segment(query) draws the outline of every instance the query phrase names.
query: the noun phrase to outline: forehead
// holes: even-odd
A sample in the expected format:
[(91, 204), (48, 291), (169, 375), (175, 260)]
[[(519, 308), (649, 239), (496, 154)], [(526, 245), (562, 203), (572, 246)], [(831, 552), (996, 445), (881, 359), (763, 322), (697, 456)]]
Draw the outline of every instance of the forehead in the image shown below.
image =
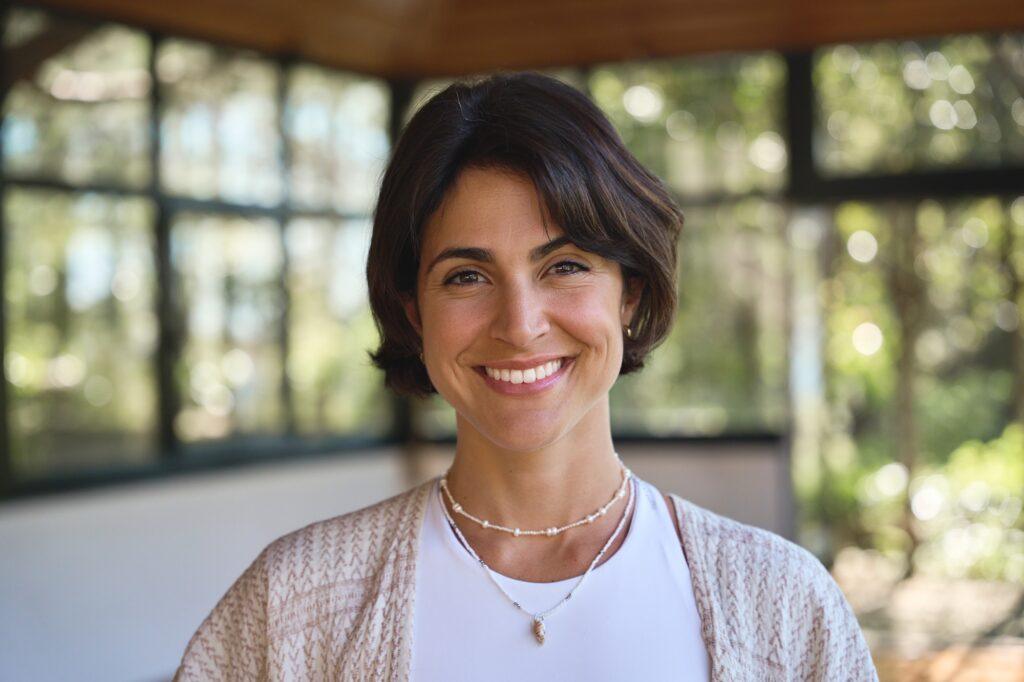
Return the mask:
[(424, 256), (451, 246), (486, 246), (493, 249), (521, 247), (524, 251), (534, 245), (562, 235), (562, 230), (548, 217), (541, 196), (527, 176), (502, 169), (468, 168), (461, 173), (450, 189), (439, 209), (431, 216), (424, 230)]

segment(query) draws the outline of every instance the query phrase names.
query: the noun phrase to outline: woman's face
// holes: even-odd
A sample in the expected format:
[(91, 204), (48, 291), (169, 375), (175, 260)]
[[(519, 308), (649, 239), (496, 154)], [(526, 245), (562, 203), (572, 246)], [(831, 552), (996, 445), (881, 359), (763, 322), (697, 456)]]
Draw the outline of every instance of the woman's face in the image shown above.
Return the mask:
[(460, 429), (469, 426), (501, 448), (528, 452), (558, 441), (596, 406), (603, 405), (621, 367), (624, 326), (632, 319), (639, 291), (626, 298), (619, 264), (565, 242), (561, 228), (549, 222), (546, 229), (539, 196), (529, 179), (503, 170), (470, 168), (461, 173), (442, 205), (426, 226), (419, 270), (416, 302), (406, 301), (408, 315), (422, 336), (425, 362), (432, 383), (460, 416)]

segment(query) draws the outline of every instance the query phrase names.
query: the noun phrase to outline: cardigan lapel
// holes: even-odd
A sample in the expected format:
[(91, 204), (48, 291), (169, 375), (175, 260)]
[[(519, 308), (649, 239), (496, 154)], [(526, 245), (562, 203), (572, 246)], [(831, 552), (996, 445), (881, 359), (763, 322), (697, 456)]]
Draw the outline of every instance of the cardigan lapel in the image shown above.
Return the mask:
[(734, 673), (745, 668), (737, 658), (737, 652), (719, 633), (724, 633), (725, 616), (715, 598), (717, 581), (715, 567), (711, 565), (705, 542), (707, 537), (707, 529), (703, 528), (701, 508), (676, 494), (670, 494), (674, 506), (681, 545), (690, 573), (697, 608), (701, 624), (701, 635), (710, 659), (711, 682), (724, 682), (735, 678)]
[(385, 524), (381, 561), (373, 576), (370, 587), (358, 615), (359, 625), (353, 629), (345, 654), (341, 656), (339, 679), (378, 680), (392, 682), (405, 682), (410, 678), (414, 628), (415, 586), (421, 528), (427, 501), (435, 478), (394, 498), (384, 514), (390, 519)]

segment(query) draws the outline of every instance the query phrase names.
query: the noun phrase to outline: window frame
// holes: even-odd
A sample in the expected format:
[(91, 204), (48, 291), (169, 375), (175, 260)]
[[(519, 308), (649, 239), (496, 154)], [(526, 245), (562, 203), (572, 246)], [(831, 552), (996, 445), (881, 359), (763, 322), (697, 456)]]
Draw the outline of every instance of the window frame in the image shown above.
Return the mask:
[[(156, 428), (153, 437), (153, 461), (143, 465), (103, 467), (75, 473), (60, 473), (38, 479), (16, 480), (11, 457), (11, 426), (8, 414), (10, 402), (5, 363), (0, 361), (0, 502), (35, 496), (283, 460), (351, 455), (403, 443), (410, 439), (410, 412), (403, 399), (391, 399), (392, 429), (382, 437), (340, 435), (315, 437), (297, 435), (288, 374), (282, 374), (280, 387), (286, 422), (285, 432), (272, 437), (229, 437), (222, 440), (185, 444), (177, 435), (173, 424), (181, 401), (173, 372), (186, 331), (177, 324), (173, 295), (176, 278), (170, 256), (170, 233), (174, 216), (186, 212), (271, 218), (282, 238), (290, 220), (301, 217), (324, 218), (339, 222), (368, 219), (372, 213), (293, 207), (289, 195), (290, 151), (285, 128), (290, 68), (301, 63), (317, 64), (285, 54), (266, 54), (220, 42), (203, 42), (217, 50), (242, 50), (274, 64), (280, 72), (275, 99), (277, 103), (276, 129), (279, 137), (278, 169), (283, 193), (275, 206), (259, 206), (218, 199), (199, 199), (174, 194), (162, 187), (160, 121), (163, 98), (155, 63), (163, 41), (190, 37), (162, 33), (123, 22), (109, 22), (145, 32), (149, 43), (148, 73), (151, 80), (148, 117), (150, 182), (140, 189), (103, 182), (76, 184), (48, 177), (11, 177), (0, 166), (0, 197), (6, 198), (10, 189), (39, 189), (74, 194), (92, 192), (113, 197), (146, 197), (152, 203), (156, 290), (154, 305), (158, 327), (157, 341), (152, 360), (157, 394)], [(387, 81), (390, 101), (388, 128), (389, 143), (394, 141), (402, 119), (394, 114), (405, 111), (412, 93), (412, 84), (404, 81)], [(278, 282), (284, 307), (278, 324), (278, 349), (283, 367), (289, 351), (289, 271), (286, 258)], [(0, 357), (5, 357), (7, 342), (5, 291), (6, 255), (5, 216), (0, 213)], [(46, 8), (47, 15), (57, 20), (83, 21), (99, 26), (107, 23), (103, 18)], [(38, 9), (28, 3), (5, 4), (2, 13), (4, 24), (12, 7)], [(12, 85), (5, 73), (0, 92), (5, 100)]]
[[(5, 198), (9, 188), (32, 188), (74, 193), (86, 192), (149, 198), (154, 208), (156, 289), (155, 311), (160, 331), (153, 359), (157, 390), (157, 427), (154, 436), (154, 462), (139, 466), (106, 468), (16, 482), (10, 455), (11, 432), (6, 364), (0, 361), (0, 504), (15, 499), (276, 461), (345, 456), (397, 445), (454, 443), (454, 437), (430, 438), (416, 432), (413, 415), (416, 401), (391, 394), (389, 401), (392, 427), (386, 437), (340, 436), (310, 438), (296, 435), (290, 383), (286, 372), (280, 386), (287, 422), (286, 432), (274, 437), (235, 437), (217, 441), (184, 445), (173, 429), (179, 402), (173, 368), (185, 334), (176, 324), (172, 294), (175, 277), (170, 259), (170, 228), (173, 216), (182, 211), (266, 217), (275, 221), (282, 236), (291, 218), (366, 219), (369, 214), (299, 208), (291, 204), (289, 181), (290, 150), (285, 129), (289, 69), (298, 64), (310, 64), (339, 71), (287, 53), (261, 53), (243, 48), (275, 64), (279, 70), (277, 131), (281, 141), (278, 161), (283, 191), (277, 206), (262, 207), (215, 199), (196, 199), (173, 195), (161, 188), (160, 158), (162, 141), (159, 134), (162, 96), (156, 69), (157, 54), (163, 41), (184, 36), (145, 29), (127, 22), (114, 22), (146, 33), (150, 44), (148, 71), (152, 85), (149, 92), (150, 182), (146, 188), (133, 189), (102, 183), (78, 185), (58, 180), (38, 178), (10, 178), (0, 166), (0, 197)], [(815, 51), (778, 51), (785, 63), (786, 77), (783, 89), (783, 138), (788, 157), (786, 182), (781, 190), (677, 198), (682, 206), (708, 206), (749, 196), (771, 198), (790, 208), (831, 208), (848, 199), (921, 199), (939, 194), (949, 197), (983, 194), (1005, 198), (1019, 195), (1024, 187), (1024, 165), (972, 168), (957, 167), (901, 173), (827, 177), (814, 164), (813, 147), (816, 119), (816, 104), (812, 73)], [(388, 136), (393, 148), (419, 81), (414, 79), (385, 79), (390, 101)], [(789, 435), (776, 433), (729, 433), (712, 441), (767, 444), (788, 459)], [(0, 212), (0, 357), (5, 357), (7, 334), (5, 294), (6, 248), (4, 216)], [(289, 351), (289, 316), (288, 265), (287, 258), (278, 281), (284, 299), (278, 338), (283, 363)], [(666, 437), (632, 433), (615, 436), (622, 443), (649, 444), (707, 442), (709, 437)], [(57, 19), (83, 20), (100, 25), (104, 18), (45, 7), (47, 14)], [(204, 41), (216, 49), (239, 49), (235, 44)], [(5, 100), (11, 85), (5, 72), (0, 91)], [(5, 24), (13, 4), (5, 3), (1, 15)], [(30, 3), (15, 3), (16, 8), (38, 8)], [(587, 66), (578, 67), (586, 84)]]

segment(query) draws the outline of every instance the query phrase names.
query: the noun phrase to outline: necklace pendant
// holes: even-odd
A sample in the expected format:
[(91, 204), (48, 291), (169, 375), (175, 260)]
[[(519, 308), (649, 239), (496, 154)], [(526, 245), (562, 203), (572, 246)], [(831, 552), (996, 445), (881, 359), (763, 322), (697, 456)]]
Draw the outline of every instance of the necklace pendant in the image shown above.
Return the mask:
[(543, 621), (535, 618), (533, 622), (533, 633), (537, 641), (541, 645), (543, 645), (545, 641), (545, 627)]

